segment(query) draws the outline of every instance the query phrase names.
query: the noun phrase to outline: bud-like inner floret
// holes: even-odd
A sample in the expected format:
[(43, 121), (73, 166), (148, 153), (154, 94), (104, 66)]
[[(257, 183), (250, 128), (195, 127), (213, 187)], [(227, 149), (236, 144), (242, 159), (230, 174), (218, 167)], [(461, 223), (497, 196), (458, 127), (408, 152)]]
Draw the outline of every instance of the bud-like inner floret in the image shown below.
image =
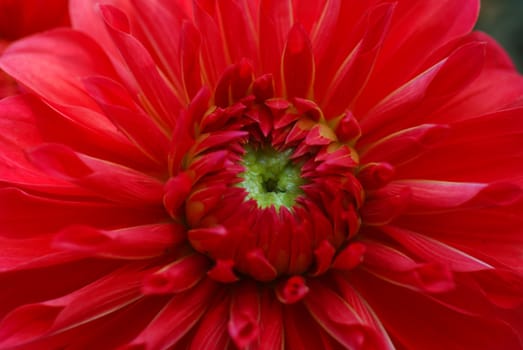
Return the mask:
[(298, 196), (303, 193), (300, 187), (305, 182), (301, 175), (301, 166), (291, 161), (290, 156), (293, 150), (289, 149), (282, 151), (278, 151), (269, 146), (258, 148), (250, 146), (245, 147), (246, 152), (242, 161), (245, 171), (239, 175), (244, 180), (237, 185), (243, 188), (247, 191), (247, 199), (251, 199), (257, 202), (259, 208), (266, 208), (273, 206), (278, 210), (281, 206), (291, 209), (294, 205)]

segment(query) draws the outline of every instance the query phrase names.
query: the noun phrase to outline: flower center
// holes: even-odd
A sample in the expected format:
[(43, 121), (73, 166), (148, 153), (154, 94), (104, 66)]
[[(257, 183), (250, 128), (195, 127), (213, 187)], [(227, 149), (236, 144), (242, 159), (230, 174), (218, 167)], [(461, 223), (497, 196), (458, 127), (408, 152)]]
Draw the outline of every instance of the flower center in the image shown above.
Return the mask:
[(283, 206), (290, 209), (295, 205), (297, 197), (304, 192), (300, 188), (305, 182), (301, 175), (301, 170), (299, 165), (292, 162), (289, 157), (292, 152), (291, 148), (281, 152), (279, 152), (270, 146), (255, 148), (249, 145), (245, 147), (246, 152), (242, 161), (245, 171), (239, 175), (244, 180), (238, 186), (244, 188), (247, 192), (247, 198), (256, 201), (259, 208), (267, 208), (273, 206), (277, 209)]
[[(166, 185), (164, 205), (175, 221), (182, 223), (187, 227), (187, 239), (191, 248), (211, 259), (215, 263), (207, 274), (215, 280), (226, 283), (247, 277), (260, 281), (272, 281), (287, 277), (314, 276), (324, 273), (329, 269), (336, 256), (353, 256), (341, 252), (353, 245), (360, 223), (358, 211), (363, 201), (363, 189), (355, 175), (359, 163), (358, 156), (352, 146), (359, 135), (358, 123), (349, 112), (339, 116), (326, 118), (320, 108), (312, 100), (275, 98), (270, 75), (254, 80), (246, 67), (239, 65), (229, 70), (219, 83), (212, 100), (209, 95), (196, 95), (182, 123), (176, 126), (182, 132), (174, 138), (179, 145), (171, 156), (171, 172), (173, 176)], [(281, 299), (292, 300), (306, 293), (304, 288), (292, 285), (281, 290)]]

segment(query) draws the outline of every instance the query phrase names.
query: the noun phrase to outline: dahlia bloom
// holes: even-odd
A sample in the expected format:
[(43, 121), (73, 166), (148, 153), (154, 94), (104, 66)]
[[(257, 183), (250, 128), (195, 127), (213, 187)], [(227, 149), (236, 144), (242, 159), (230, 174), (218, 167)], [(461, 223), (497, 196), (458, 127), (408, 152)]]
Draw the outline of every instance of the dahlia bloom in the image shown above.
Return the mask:
[(485, 34), (471, 31), (478, 13), (478, 0), (317, 0), (182, 1), (160, 0), (70, 0), (72, 29), (57, 29), (25, 38), (11, 45), (0, 58), (0, 64), (28, 93), (0, 100), (0, 286), (0, 349), (348, 349), (361, 350), (422, 349), (523, 350), (523, 81), (502, 49)]
[[(6, 46), (12, 41), (37, 32), (60, 26), (64, 26), (69, 24), (67, 0), (0, 0), (0, 54), (4, 51)], [(10, 95), (18, 92), (18, 88), (12, 79), (0, 70), (0, 98)]]

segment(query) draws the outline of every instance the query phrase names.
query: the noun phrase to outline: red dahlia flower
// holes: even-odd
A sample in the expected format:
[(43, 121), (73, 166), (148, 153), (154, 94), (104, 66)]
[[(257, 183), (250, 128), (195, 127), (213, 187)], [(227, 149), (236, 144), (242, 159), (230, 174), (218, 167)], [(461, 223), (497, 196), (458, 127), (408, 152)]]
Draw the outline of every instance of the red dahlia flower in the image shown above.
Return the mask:
[(70, 2), (73, 28), (51, 31), (18, 41), (4, 52), (0, 65), (30, 93), (1, 100), (0, 227), (0, 349), (422, 349), (523, 350), (523, 81), (502, 49), (486, 35), (471, 31), (480, 7), (477, 0), (368, 0), (268, 1), (75, 0)]
[[(28, 35), (51, 28), (68, 25), (69, 21), (68, 14), (67, 0), (0, 0), (0, 54), (10, 42)], [(10, 95), (18, 92), (18, 88), (12, 79), (0, 70), (0, 98)]]

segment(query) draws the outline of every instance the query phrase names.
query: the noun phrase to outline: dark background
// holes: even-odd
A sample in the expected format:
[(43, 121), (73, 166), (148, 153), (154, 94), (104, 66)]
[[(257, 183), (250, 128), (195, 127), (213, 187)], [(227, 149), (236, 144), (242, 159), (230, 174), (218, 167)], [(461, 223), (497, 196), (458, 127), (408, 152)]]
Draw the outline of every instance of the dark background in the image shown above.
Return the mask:
[(523, 72), (523, 0), (482, 0), (480, 17), (476, 29), (486, 32), (492, 36), (505, 47), (513, 59), (520, 72)]

